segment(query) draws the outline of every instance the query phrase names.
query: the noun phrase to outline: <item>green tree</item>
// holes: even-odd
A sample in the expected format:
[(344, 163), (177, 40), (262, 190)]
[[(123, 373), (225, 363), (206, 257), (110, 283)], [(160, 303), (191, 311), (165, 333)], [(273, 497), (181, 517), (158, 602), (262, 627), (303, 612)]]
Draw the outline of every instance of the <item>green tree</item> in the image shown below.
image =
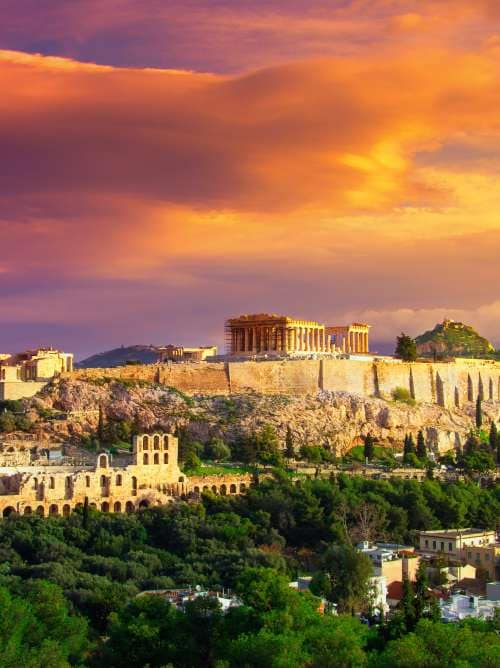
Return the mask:
[(415, 600), (415, 596), (412, 584), (408, 578), (404, 576), (403, 581), (403, 594), (399, 606), (401, 610), (405, 628), (407, 632), (414, 628), (416, 621)]
[(222, 439), (218, 438), (214, 438), (206, 445), (206, 452), (209, 458), (215, 461), (226, 461), (230, 459), (231, 455), (231, 449)]
[(479, 430), (482, 425), (483, 421), (482, 408), (482, 401), (481, 396), (482, 395), (478, 394), (476, 402), (475, 420), (476, 426)]
[(403, 455), (403, 462), (409, 464), (414, 462), (415, 450), (415, 444), (413, 439), (413, 435), (411, 433), (406, 435), (404, 440)]
[(293, 436), (292, 431), (290, 425), (287, 425), (287, 428), (285, 440), (285, 458), (289, 461), (294, 459), (295, 455)]
[(424, 460), (427, 458), (427, 453), (425, 439), (423, 432), (420, 430), (417, 435), (417, 439), (416, 454), (419, 459)]
[(0, 414), (0, 432), (9, 433), (14, 432), (16, 428), (16, 424), (14, 416), (9, 411), (5, 411)]
[(322, 570), (327, 573), (330, 580), (330, 601), (337, 603), (339, 612), (353, 612), (367, 609), (369, 596), (369, 579), (372, 574), (372, 564), (369, 558), (350, 545), (336, 545), (329, 549), (324, 555)]
[(397, 340), (395, 352), (396, 356), (407, 362), (411, 361), (415, 361), (417, 358), (417, 349), (415, 340), (403, 333), (397, 337)]
[(499, 436), (497, 426), (495, 420), (492, 420), (489, 433), (489, 442), (490, 448), (494, 453), (498, 445), (499, 440)]
[(370, 461), (373, 459), (374, 453), (375, 440), (371, 434), (372, 433), (368, 433), (364, 438), (364, 448), (363, 455), (366, 460)]

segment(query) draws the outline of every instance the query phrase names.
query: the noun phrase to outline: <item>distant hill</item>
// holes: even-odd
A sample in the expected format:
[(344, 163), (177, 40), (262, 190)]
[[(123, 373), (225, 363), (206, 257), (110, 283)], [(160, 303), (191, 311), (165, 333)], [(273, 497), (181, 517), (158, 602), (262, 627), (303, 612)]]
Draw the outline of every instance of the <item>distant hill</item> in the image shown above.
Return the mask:
[(136, 362), (147, 364), (153, 363), (157, 361), (159, 355), (155, 346), (138, 345), (125, 346), (96, 354), (85, 359), (75, 364), (76, 368), (100, 368), (120, 366), (127, 363)]
[(485, 338), (479, 335), (471, 326), (451, 320), (446, 320), (442, 323), (438, 324), (432, 329), (419, 336), (415, 339), (419, 356), (436, 357), (477, 357), (496, 358), (495, 347)]

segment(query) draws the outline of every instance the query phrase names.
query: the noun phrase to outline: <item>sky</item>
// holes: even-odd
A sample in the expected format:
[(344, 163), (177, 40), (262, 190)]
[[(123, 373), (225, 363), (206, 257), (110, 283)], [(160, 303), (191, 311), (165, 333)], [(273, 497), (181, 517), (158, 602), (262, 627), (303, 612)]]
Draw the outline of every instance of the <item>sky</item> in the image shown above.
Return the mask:
[(244, 313), (272, 312), (316, 320), (331, 325), (364, 320), (372, 325), (372, 347), (387, 353), (401, 330), (415, 336), (447, 317), (469, 323), (500, 347), (500, 9), (499, 0), (237, 0), (14, 0), (0, 0), (0, 353), (51, 344), (81, 357), (124, 344), (222, 345), (224, 319)]

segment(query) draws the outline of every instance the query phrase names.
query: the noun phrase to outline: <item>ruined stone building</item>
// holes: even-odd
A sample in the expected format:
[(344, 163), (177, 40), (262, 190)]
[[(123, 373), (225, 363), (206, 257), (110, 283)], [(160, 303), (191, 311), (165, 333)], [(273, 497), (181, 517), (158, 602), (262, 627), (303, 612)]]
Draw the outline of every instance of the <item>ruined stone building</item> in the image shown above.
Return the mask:
[(50, 348), (39, 348), (15, 354), (0, 354), (0, 400), (14, 400), (34, 396), (53, 378), (62, 373), (73, 371), (73, 354), (63, 352)]
[(273, 314), (251, 314), (229, 319), (226, 323), (227, 351), (232, 356), (256, 356), (261, 355), (290, 356), (308, 356), (312, 354), (365, 353), (369, 353), (369, 325), (358, 323), (346, 326), (327, 327), (322, 323)]
[(166, 504), (178, 498), (198, 497), (204, 490), (220, 494), (238, 494), (251, 484), (251, 476), (200, 476), (187, 478), (178, 467), (178, 439), (170, 434), (156, 433), (134, 436), (133, 451), (126, 461), (114, 461), (109, 454), (97, 454), (95, 463), (75, 465), (67, 464), (33, 463), (0, 467), (0, 512), (5, 516), (15, 513), (26, 515), (37, 513), (42, 516), (61, 514), (67, 516), (76, 508), (83, 506), (86, 500), (89, 506), (105, 512), (131, 512), (139, 508)]

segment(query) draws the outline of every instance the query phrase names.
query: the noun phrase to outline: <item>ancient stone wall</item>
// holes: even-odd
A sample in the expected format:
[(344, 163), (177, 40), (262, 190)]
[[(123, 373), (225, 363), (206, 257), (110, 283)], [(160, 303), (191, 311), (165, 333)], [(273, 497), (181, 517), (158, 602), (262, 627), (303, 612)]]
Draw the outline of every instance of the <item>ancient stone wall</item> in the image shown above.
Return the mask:
[(157, 382), (174, 387), (189, 394), (219, 394), (257, 392), (265, 394), (314, 394), (319, 390), (340, 391), (367, 397), (378, 397), (390, 400), (393, 392), (398, 387), (406, 388), (417, 402), (435, 403), (444, 407), (461, 406), (466, 402), (475, 401), (479, 393), (486, 400), (500, 401), (500, 363), (483, 360), (458, 360), (448, 363), (415, 362), (411, 363), (387, 360), (324, 359), (320, 360), (297, 360), (229, 362), (222, 363), (133, 365), (108, 369), (80, 369), (68, 375), (77, 379), (111, 378)]

